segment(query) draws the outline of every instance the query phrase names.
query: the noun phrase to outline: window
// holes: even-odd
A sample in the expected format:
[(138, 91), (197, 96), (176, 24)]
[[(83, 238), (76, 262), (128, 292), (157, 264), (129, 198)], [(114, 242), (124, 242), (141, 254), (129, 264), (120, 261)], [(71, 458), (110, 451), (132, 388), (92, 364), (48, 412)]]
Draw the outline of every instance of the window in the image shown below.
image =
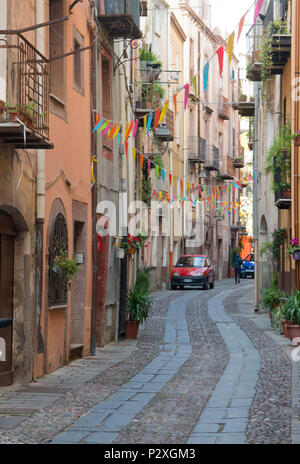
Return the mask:
[(83, 93), (83, 61), (84, 57), (83, 53), (79, 52), (80, 49), (84, 47), (84, 42), (83, 38), (74, 26), (74, 31), (73, 48), (76, 53), (73, 56), (73, 65), (74, 69), (73, 73), (74, 77), (74, 89), (78, 91), (79, 93)]
[(176, 267), (184, 267), (188, 268), (193, 267), (201, 267), (199, 268), (206, 266), (205, 262), (206, 262), (205, 258), (203, 257), (181, 257), (178, 261), (176, 265)]
[[(58, 59), (50, 62), (50, 93), (63, 102), (65, 101), (65, 74), (64, 67), (65, 59)], [(60, 23), (54, 24), (49, 27), (50, 33), (49, 37), (50, 43), (50, 49), (49, 51), (50, 59), (58, 58), (64, 54), (64, 22)], [(64, 0), (49, 0), (49, 20), (59, 19), (64, 17)]]
[(61, 251), (68, 251), (68, 242), (67, 227), (65, 219), (63, 215), (60, 212), (56, 217), (52, 227), (49, 248), (49, 290), (48, 294), (49, 302), (49, 306), (67, 305), (67, 281), (63, 274), (61, 274), (55, 264), (55, 258), (59, 255)]

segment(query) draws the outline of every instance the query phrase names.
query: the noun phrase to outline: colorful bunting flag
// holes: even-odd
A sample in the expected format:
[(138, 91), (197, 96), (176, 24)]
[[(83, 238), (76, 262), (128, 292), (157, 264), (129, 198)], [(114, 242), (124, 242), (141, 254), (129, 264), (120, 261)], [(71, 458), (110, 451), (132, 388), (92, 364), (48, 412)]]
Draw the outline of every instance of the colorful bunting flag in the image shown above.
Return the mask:
[(158, 122), (158, 126), (160, 125), (164, 118), (167, 111), (169, 105), (169, 101), (167, 101), (164, 106), (162, 111)]
[(206, 92), (208, 84), (209, 67), (209, 62), (207, 62), (204, 68), (203, 73), (203, 80), (204, 92)]
[(245, 19), (247, 14), (248, 14), (249, 10), (248, 10), (241, 19), (239, 25), (238, 31), (237, 42), (239, 41), (243, 28)]
[(187, 105), (188, 101), (189, 91), (189, 87), (190, 87), (188, 83), (184, 85), (185, 92), (184, 99), (184, 110), (186, 110)]
[(219, 63), (220, 77), (223, 78), (223, 71), (224, 55), (224, 48), (221, 46), (217, 51), (218, 59)]
[(133, 130), (132, 136), (133, 138), (133, 140), (136, 136), (138, 128), (139, 120), (136, 120), (135, 123)]
[(120, 134), (119, 133), (121, 128), (121, 124), (119, 124), (119, 125), (112, 137), (112, 139), (113, 139), (118, 136), (119, 138)]
[(157, 108), (155, 115), (155, 123), (154, 130), (155, 132), (158, 124), (160, 112), (160, 108)]
[(136, 156), (136, 148), (133, 148), (133, 161), (135, 164)]
[(229, 36), (228, 41), (228, 50), (229, 60), (229, 64), (231, 61), (233, 56), (234, 46), (235, 32), (234, 32)]
[(196, 75), (192, 78), (192, 82), (195, 94), (195, 99), (198, 100), (197, 89), (198, 91), (197, 84), (197, 75)]
[(174, 113), (176, 116), (177, 112), (177, 93), (173, 96), (174, 109)]
[(108, 120), (104, 122), (98, 130), (99, 134), (100, 133), (105, 130), (110, 123), (110, 121)]
[(256, 24), (257, 19), (260, 13), (263, 3), (264, 0), (258, 0), (256, 4), (256, 6), (254, 16), (254, 24)]
[(144, 157), (141, 153), (140, 155), (140, 165), (141, 169), (143, 169)]
[(128, 142), (126, 139), (124, 143), (125, 144), (125, 148), (126, 158), (128, 154)]
[(146, 134), (149, 135), (149, 132), (150, 130), (153, 117), (153, 113), (150, 113), (148, 119), (147, 125)]

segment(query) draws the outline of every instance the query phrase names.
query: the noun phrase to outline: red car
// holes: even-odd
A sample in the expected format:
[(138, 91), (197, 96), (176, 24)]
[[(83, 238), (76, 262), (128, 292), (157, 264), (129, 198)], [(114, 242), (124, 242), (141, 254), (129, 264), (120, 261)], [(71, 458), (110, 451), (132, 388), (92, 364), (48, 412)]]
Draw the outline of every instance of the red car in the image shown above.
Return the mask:
[(178, 287), (183, 288), (186, 286), (191, 286), (195, 287), (201, 286), (204, 290), (208, 290), (208, 286), (212, 289), (214, 288), (215, 276), (215, 269), (209, 257), (205, 255), (188, 255), (184, 256), (181, 256), (175, 266), (173, 267), (171, 279), (171, 289), (174, 290)]

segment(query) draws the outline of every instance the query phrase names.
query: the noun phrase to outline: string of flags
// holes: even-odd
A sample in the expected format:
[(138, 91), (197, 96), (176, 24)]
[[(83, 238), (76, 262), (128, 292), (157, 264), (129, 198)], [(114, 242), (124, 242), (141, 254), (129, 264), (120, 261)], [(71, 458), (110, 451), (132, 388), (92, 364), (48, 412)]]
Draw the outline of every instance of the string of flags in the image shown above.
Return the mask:
[[(125, 123), (125, 142), (132, 133), (133, 140), (135, 138), (140, 119), (144, 119), (144, 123), (145, 135), (149, 134), (149, 132), (153, 119), (154, 123), (154, 132), (160, 125), (164, 118), (170, 103), (168, 99), (164, 104), (162, 111), (160, 106), (154, 110), (150, 111), (147, 115)], [(246, 17), (256, 2), (254, 18), (254, 24), (255, 24), (262, 8), (263, 2), (265, 0), (255, 0), (251, 6), (241, 18), (237, 27), (238, 31), (237, 38), (234, 30), (226, 40), (227, 46), (227, 50), (229, 58), (229, 63), (233, 59), (234, 51), (235, 37), (237, 44), (240, 39)], [(118, 122), (101, 117), (99, 113), (96, 113), (96, 124), (92, 132), (98, 131), (103, 136), (107, 135), (109, 140), (118, 137), (125, 122), (118, 121)], [(224, 55), (225, 51), (223, 46), (220, 46), (212, 56), (206, 62), (203, 69), (203, 83), (204, 93), (207, 89), (210, 65), (210, 61), (217, 55), (218, 57), (220, 78), (223, 78)], [(177, 90), (172, 99), (173, 101), (174, 111), (177, 115), (177, 96), (180, 91), (184, 89), (184, 110), (186, 110), (187, 106), (190, 87), (193, 86), (195, 93), (195, 98), (198, 99), (197, 91), (198, 89), (197, 80), (200, 71), (192, 77), (192, 84), (186, 83), (181, 90)]]

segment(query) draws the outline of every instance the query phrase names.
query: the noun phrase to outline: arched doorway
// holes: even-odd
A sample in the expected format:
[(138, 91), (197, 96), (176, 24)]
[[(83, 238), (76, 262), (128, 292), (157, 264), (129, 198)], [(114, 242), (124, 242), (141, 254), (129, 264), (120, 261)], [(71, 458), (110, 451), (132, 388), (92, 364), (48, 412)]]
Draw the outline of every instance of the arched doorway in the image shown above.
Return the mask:
[(0, 371), (0, 387), (11, 385), (13, 380), (12, 357), (13, 323), (13, 300), (14, 278), (14, 240), (17, 233), (13, 219), (8, 213), (0, 209), (0, 342), (1, 346)]

